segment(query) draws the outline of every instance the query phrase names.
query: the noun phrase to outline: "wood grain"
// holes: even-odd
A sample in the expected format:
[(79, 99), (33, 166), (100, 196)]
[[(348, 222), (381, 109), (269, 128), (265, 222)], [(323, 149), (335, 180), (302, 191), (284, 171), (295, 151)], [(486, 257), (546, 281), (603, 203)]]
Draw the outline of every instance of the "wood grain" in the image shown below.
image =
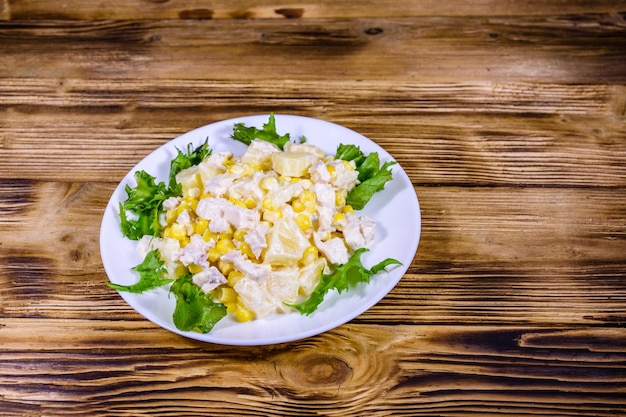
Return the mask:
[(40, 78), (155, 79), (173, 78), (223, 80), (307, 80), (312, 73), (329, 80), (384, 80), (420, 82), (488, 81), (531, 81), (540, 77), (543, 82), (588, 83), (598, 80), (609, 83), (624, 82), (623, 62), (626, 58), (624, 43), (626, 26), (623, 14), (595, 14), (586, 16), (548, 16), (530, 17), (523, 20), (504, 17), (483, 18), (479, 17), (441, 17), (278, 20), (252, 20), (243, 25), (239, 20), (198, 21), (194, 20), (82, 21), (49, 20), (0, 22), (0, 41), (3, 45), (3, 65), (0, 69), (0, 77)]
[[(376, 416), (626, 416), (626, 1), (357, 1), (345, 2), (154, 0), (52, 2), (39, 0), (0, 0), (0, 416)], [(124, 175), (149, 152), (186, 131), (225, 118), (273, 112), (322, 118), (352, 128), (383, 146), (405, 169), (420, 200), (422, 223), (419, 249), (402, 280), (381, 302), (345, 325), (305, 340), (259, 347), (222, 346), (190, 340), (161, 329), (139, 315), (110, 288), (100, 259), (99, 238), (101, 217), (112, 191)]]

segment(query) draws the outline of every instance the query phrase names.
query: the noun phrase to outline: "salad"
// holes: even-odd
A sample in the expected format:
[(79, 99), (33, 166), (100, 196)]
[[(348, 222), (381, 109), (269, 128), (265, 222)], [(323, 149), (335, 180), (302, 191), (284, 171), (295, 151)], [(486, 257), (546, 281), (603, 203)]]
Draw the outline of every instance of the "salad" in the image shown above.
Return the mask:
[(227, 152), (212, 153), (208, 140), (196, 148), (190, 144), (171, 161), (168, 182), (157, 182), (155, 177), (142, 170), (135, 172), (136, 185), (125, 187), (127, 200), (119, 202), (119, 218), (123, 236), (137, 241), (137, 249), (144, 260), (133, 268), (140, 279), (133, 285), (107, 284), (115, 290), (140, 293), (167, 285), (177, 301), (172, 320), (177, 328), (184, 331), (210, 332), (217, 322), (229, 314), (242, 322), (293, 311), (306, 315), (313, 314), (330, 290), (342, 292), (360, 283), (367, 283), (372, 276), (399, 262), (389, 257), (367, 269), (359, 258), (375, 240), (375, 222), (357, 212), (392, 179), (391, 167), (395, 162), (380, 163), (377, 152), (365, 154), (355, 145), (339, 144), (335, 155), (329, 155), (302, 139), (292, 142), (289, 134), (278, 135), (273, 113), (262, 129), (234, 124), (232, 138), (249, 146), (241, 156)]

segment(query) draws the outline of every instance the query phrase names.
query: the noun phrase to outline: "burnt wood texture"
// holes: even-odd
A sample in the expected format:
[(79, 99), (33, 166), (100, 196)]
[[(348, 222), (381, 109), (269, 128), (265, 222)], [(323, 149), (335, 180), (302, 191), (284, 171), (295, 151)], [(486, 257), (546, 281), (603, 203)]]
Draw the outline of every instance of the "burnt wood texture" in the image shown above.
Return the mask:
[[(87, 1), (0, 0), (0, 416), (189, 415), (226, 416), (626, 416), (626, 1), (326, 1), (302, 2), (169, 0)], [(233, 347), (193, 341), (165, 331), (140, 316), (109, 286), (100, 257), (99, 230), (104, 207), (120, 179), (149, 152), (186, 131), (226, 118), (270, 112), (303, 115), (342, 124), (365, 135), (388, 150), (409, 175), (421, 203), (422, 231), (418, 252), (399, 284), (378, 304), (342, 327), (300, 341), (260, 347)]]

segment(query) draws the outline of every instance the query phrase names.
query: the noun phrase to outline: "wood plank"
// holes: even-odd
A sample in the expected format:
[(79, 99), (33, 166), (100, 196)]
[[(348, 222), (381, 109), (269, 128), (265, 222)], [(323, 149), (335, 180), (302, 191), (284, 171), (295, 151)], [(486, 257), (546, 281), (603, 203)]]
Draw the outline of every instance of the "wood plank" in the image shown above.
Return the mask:
[[(395, 156), (415, 184), (550, 186), (624, 186), (626, 179), (626, 149), (625, 86), (518, 83), (467, 83), (410, 85), (391, 82), (298, 82), (294, 81), (245, 83), (174, 80), (159, 83), (143, 80), (125, 80), (5, 79), (0, 90), (0, 176), (37, 180), (63, 180), (80, 170), (80, 181), (100, 181), (103, 177), (120, 179), (140, 160), (154, 149), (188, 130), (216, 121), (240, 115), (269, 112), (298, 114), (325, 119), (352, 128), (377, 142)], [(37, 101), (30, 100), (25, 91), (37, 91)], [(38, 149), (38, 157), (33, 157), (32, 148)], [(281, 96), (271, 98), (278, 89)]]
[(567, 413), (574, 410), (599, 416), (615, 415), (623, 406), (626, 329), (593, 329), (469, 326), (374, 326), (349, 324), (299, 343), (259, 347), (231, 347), (199, 343), (164, 332), (144, 322), (104, 320), (73, 320), (70, 328), (65, 320), (31, 318), (19, 320), (4, 319), (0, 331), (0, 390), (3, 394), (3, 407), (18, 414), (34, 406), (44, 415), (62, 415), (71, 402), (73, 415), (92, 415), (96, 413), (150, 413), (183, 415), (204, 412), (222, 416), (244, 413), (249, 415), (288, 416), (322, 414), (330, 416), (397, 415), (479, 415), (486, 409), (500, 409), (499, 415)]
[(540, 75), (543, 82), (586, 83), (623, 83), (626, 79), (622, 66), (626, 59), (626, 26), (621, 15), (604, 15), (528, 17), (522, 20), (504, 17), (482, 18), (444, 18), (440, 17), (282, 20), (252, 20), (243, 25), (236, 20), (192, 21), (187, 20), (97, 21), (18, 21), (0, 22), (0, 52), (3, 57), (0, 77), (130, 79), (166, 79), (171, 78), (225, 80), (305, 80), (315, 73), (329, 80), (376, 80), (411, 81), (420, 83), (468, 81), (533, 81)]
[(366, 16), (391, 17), (430, 16), (501, 16), (592, 13), (620, 13), (625, 10), (626, 4), (622, 1), (595, 1), (591, 3), (579, 0), (575, 1), (516, 1), (512, 0), (496, 1), (480, 1), (470, 2), (454, 0), (444, 2), (426, 1), (401, 1), (385, 0), (381, 1), (361, 0), (346, 2), (319, 0), (312, 2), (303, 2), (299, 0), (265, 1), (256, 1), (252, 4), (244, 0), (217, 1), (195, 0), (130, 0), (114, 3), (85, 0), (76, 0), (69, 4), (56, 4), (42, 0), (4, 0), (0, 7), (5, 19), (20, 20), (43, 19), (101, 20), (106, 19), (136, 19), (138, 10), (145, 19), (237, 19), (354, 18)]

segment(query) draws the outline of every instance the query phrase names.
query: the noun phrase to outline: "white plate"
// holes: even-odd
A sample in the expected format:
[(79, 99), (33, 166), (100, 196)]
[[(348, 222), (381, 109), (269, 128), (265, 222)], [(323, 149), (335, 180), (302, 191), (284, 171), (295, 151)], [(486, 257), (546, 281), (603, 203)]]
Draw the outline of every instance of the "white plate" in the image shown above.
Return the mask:
[[(175, 296), (169, 295), (168, 286), (138, 294), (120, 292), (121, 297), (139, 313), (152, 322), (170, 331), (196, 340), (229, 345), (263, 345), (293, 341), (322, 333), (348, 322), (373, 306), (395, 287), (410, 265), (418, 247), (421, 224), (419, 203), (410, 180), (398, 163), (392, 167), (393, 180), (387, 183), (384, 190), (378, 192), (360, 213), (372, 217), (377, 225), (375, 243), (361, 257), (364, 266), (369, 267), (389, 257), (399, 260), (403, 264), (388, 267), (389, 272), (382, 272), (372, 277), (371, 282), (342, 293), (329, 292), (317, 311), (307, 317), (299, 313), (277, 314), (269, 318), (240, 323), (228, 316), (224, 318), (207, 334), (179, 331), (173, 323), (172, 317), (175, 306)], [(123, 285), (133, 284), (139, 279), (132, 267), (143, 261), (135, 250), (136, 242), (123, 237), (120, 229), (119, 204), (127, 198), (125, 185), (135, 186), (134, 173), (138, 170), (144, 170), (161, 181), (167, 182), (170, 161), (176, 156), (177, 148), (185, 151), (189, 142), (198, 147), (208, 138), (210, 148), (215, 152), (228, 150), (237, 156), (244, 153), (246, 145), (231, 139), (234, 124), (239, 122), (260, 128), (268, 121), (270, 115), (256, 115), (221, 121), (188, 132), (158, 148), (136, 165), (123, 179), (114, 192), (105, 210), (101, 226), (100, 245), (102, 259), (106, 273), (111, 281)], [(292, 141), (305, 135), (307, 143), (316, 145), (329, 154), (334, 154), (339, 143), (358, 145), (365, 153), (378, 152), (381, 163), (392, 160), (391, 156), (377, 144), (350, 129), (325, 121), (292, 115), (275, 115), (278, 134), (290, 133)]]

